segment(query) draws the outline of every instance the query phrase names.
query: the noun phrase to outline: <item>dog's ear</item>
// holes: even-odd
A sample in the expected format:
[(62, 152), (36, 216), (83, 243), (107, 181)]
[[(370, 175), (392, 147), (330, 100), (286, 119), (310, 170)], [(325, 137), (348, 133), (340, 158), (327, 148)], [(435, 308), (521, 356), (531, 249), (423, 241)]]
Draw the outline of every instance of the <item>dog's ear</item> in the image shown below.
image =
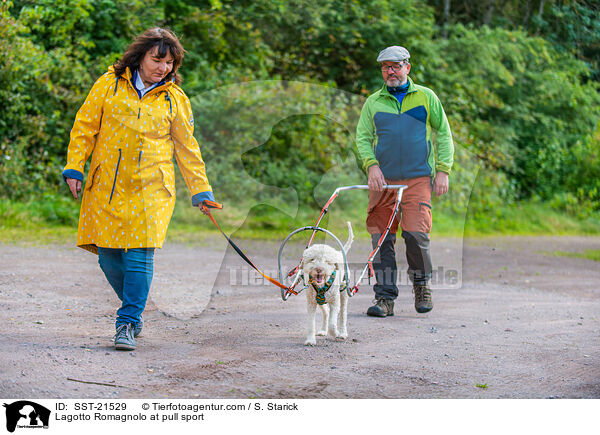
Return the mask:
[(301, 269), (306, 265), (312, 261), (312, 258), (308, 255), (304, 254), (302, 258), (301, 257), (300, 267)]
[(300, 271), (302, 279), (303, 279), (305, 285), (307, 285), (310, 279), (310, 274), (301, 267)]
[(310, 248), (306, 248), (303, 252), (301, 261), (304, 264), (308, 263), (312, 261), (314, 256), (314, 249), (310, 249), (313, 247), (308, 247)]
[(339, 264), (343, 266), (344, 262), (344, 258), (342, 253), (338, 251), (336, 251), (335, 254), (335, 260), (336, 264)]

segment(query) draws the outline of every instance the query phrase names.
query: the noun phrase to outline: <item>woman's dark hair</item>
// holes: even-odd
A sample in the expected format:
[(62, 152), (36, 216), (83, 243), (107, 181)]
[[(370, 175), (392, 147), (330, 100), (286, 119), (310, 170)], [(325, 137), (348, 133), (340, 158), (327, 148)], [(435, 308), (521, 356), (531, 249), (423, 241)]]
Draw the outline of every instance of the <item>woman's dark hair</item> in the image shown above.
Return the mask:
[(114, 64), (114, 71), (117, 76), (121, 76), (128, 66), (132, 73), (139, 68), (140, 64), (147, 52), (151, 50), (155, 47), (158, 47), (158, 57), (163, 58), (167, 56), (168, 51), (174, 59), (172, 71), (164, 78), (165, 82), (174, 79), (176, 84), (181, 84), (182, 80), (177, 72), (184, 56), (184, 49), (175, 34), (169, 30), (157, 27), (147, 30), (138, 36), (127, 48), (121, 59)]

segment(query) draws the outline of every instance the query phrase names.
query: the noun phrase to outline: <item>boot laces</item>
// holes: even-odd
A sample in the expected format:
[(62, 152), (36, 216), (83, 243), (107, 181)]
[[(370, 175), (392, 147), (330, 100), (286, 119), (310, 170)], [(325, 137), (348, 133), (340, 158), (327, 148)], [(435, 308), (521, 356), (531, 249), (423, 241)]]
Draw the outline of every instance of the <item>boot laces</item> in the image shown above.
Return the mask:
[(414, 287), (413, 291), (415, 294), (416, 301), (419, 303), (422, 302), (430, 302), (431, 300), (431, 293), (430, 289), (426, 286), (422, 285), (418, 285)]
[(389, 303), (387, 302), (389, 301), (383, 298), (376, 298), (372, 300), (372, 302), (373, 304), (378, 306), (382, 308), (383, 309), (387, 309)]
[(119, 326), (116, 331), (115, 338), (126, 338), (131, 327), (131, 325), (129, 324), (123, 324)]

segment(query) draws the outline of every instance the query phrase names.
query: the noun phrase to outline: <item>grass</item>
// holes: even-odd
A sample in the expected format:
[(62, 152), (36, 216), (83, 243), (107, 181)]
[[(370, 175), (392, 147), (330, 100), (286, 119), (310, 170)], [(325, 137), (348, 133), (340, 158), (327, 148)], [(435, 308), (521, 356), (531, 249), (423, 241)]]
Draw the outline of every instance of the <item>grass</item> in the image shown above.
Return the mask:
[(584, 251), (578, 252), (555, 251), (549, 252), (544, 253), (554, 256), (561, 256), (575, 258), (581, 258), (590, 260), (600, 262), (600, 250), (589, 249)]
[(532, 235), (600, 235), (600, 215), (584, 218), (580, 218), (556, 210), (544, 203), (538, 202), (534, 203), (519, 203), (498, 208), (493, 213), (481, 214), (468, 213), (465, 223), (465, 236), (479, 237), (489, 235), (519, 235), (523, 236)]
[[(557, 211), (543, 203), (520, 203), (515, 205), (501, 207), (487, 214), (469, 212), (465, 217), (442, 211), (434, 209), (433, 237), (476, 237), (510, 235), (536, 235), (540, 236), (557, 235), (600, 235), (600, 217), (581, 219)], [(65, 196), (47, 193), (34, 200), (19, 202), (0, 198), (0, 243), (73, 243), (76, 235), (79, 202)], [(294, 229), (304, 226), (314, 225), (319, 215), (320, 210), (303, 207), (293, 207), (288, 204), (274, 205), (250, 203), (244, 204), (225, 204), (224, 209), (212, 212), (223, 230), (235, 239), (282, 240)], [(191, 207), (188, 199), (181, 196), (177, 202), (167, 237), (168, 242), (200, 244), (207, 243), (207, 236), (219, 235), (218, 229), (196, 208)], [(342, 195), (334, 202), (321, 222), (321, 226), (328, 229), (345, 242), (347, 232), (346, 221), (351, 221), (356, 238), (365, 240), (369, 238), (364, 225), (367, 203), (366, 196), (348, 203)], [(584, 257), (598, 261), (599, 251), (586, 252)], [(570, 252), (563, 255), (578, 255)]]
[(74, 241), (77, 228), (78, 210), (78, 203), (73, 202), (68, 199), (55, 196), (49, 194), (45, 194), (36, 199), (23, 202), (18, 202), (0, 198), (0, 242), (33, 244), (46, 243), (58, 243), (70, 240)]

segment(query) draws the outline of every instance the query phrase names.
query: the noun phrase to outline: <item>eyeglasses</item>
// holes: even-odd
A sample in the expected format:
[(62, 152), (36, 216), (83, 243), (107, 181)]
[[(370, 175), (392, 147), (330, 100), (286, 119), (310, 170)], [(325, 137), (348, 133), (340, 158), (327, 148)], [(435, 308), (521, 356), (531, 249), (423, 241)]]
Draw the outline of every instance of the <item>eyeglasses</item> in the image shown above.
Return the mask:
[(395, 72), (399, 72), (407, 63), (405, 62), (396, 64), (388, 65), (381, 65), (381, 70), (384, 72), (389, 71), (387, 70), (391, 69)]

